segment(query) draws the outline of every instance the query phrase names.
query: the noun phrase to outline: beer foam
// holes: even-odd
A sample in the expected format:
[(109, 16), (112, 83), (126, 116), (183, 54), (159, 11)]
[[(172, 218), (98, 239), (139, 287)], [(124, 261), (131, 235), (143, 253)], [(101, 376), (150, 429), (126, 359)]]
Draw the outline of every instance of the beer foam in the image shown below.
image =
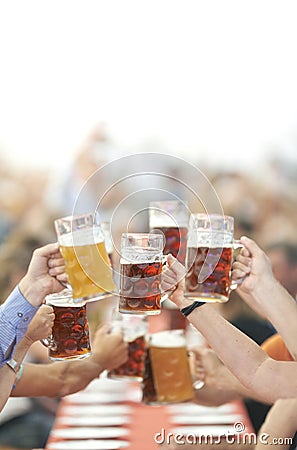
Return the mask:
[(92, 245), (105, 241), (101, 230), (99, 227), (95, 227), (91, 229), (86, 229), (76, 230), (70, 233), (63, 235), (59, 236), (59, 244), (65, 247), (80, 246), (88, 245)]
[(161, 217), (157, 217), (153, 216), (150, 217), (150, 228), (162, 228), (167, 227), (171, 228), (172, 227), (176, 228), (179, 227), (178, 222), (176, 219), (169, 215), (167, 215), (163, 214)]
[(86, 303), (71, 303), (59, 300), (47, 300), (46, 303), (48, 305), (56, 307), (71, 308), (71, 309), (76, 308), (81, 308)]
[(120, 264), (142, 263), (155, 262), (160, 262), (162, 257), (162, 251), (157, 248), (152, 248), (133, 247), (133, 248), (121, 249), (122, 256), (121, 254)]
[(181, 332), (180, 330), (165, 330), (167, 331), (163, 331), (151, 334), (150, 341), (150, 345), (155, 347), (168, 348), (184, 347), (186, 346), (186, 342), (185, 337)]
[(50, 294), (45, 297), (46, 303), (46, 304), (59, 307), (72, 307), (80, 307), (86, 304), (82, 302), (78, 303), (73, 303), (72, 292), (68, 289), (66, 289), (58, 293)]

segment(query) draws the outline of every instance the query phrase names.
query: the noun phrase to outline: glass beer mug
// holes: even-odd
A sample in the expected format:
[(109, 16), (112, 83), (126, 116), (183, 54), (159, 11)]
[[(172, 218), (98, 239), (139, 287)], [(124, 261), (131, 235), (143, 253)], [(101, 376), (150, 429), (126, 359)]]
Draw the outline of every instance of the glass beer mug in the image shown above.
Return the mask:
[(178, 201), (171, 201), (160, 201), (150, 202), (149, 207), (149, 225), (151, 231), (160, 231), (165, 237), (165, 244), (163, 252), (165, 256), (170, 253), (175, 257), (183, 264), (185, 264), (186, 254), (187, 237), (189, 216), (189, 211), (186, 202)]
[(66, 289), (60, 293), (46, 296), (46, 304), (53, 306), (55, 317), (51, 336), (41, 341), (49, 349), (49, 359), (55, 361), (69, 359), (81, 359), (90, 356), (91, 352), (89, 337), (89, 330), (85, 304), (73, 304), (71, 291)]
[(108, 372), (108, 377), (114, 379), (129, 379), (137, 381), (142, 381), (143, 377), (146, 346), (146, 336), (148, 329), (148, 317), (145, 315), (127, 315), (121, 314), (117, 311), (113, 313), (112, 318), (111, 331), (113, 332), (119, 330), (123, 332), (123, 340), (128, 343), (128, 360), (120, 366)]
[(161, 313), (161, 280), (162, 266), (165, 261), (162, 252), (164, 244), (164, 240), (163, 235), (159, 234), (135, 233), (123, 233), (121, 240), (120, 279), (120, 295), (119, 312), (127, 314), (139, 314), (156, 315)]
[(149, 404), (166, 404), (189, 401), (193, 399), (194, 395), (193, 381), (190, 366), (184, 330), (169, 330), (151, 334), (147, 350), (145, 362), (145, 368), (143, 382), (143, 395), (142, 402)]
[(233, 239), (234, 225), (234, 218), (230, 216), (198, 213), (199, 214), (192, 214), (190, 220), (190, 226), (188, 236), (186, 266), (187, 267), (186, 280), (185, 297), (194, 300), (200, 300), (206, 302), (228, 302), (231, 290), (236, 288), (237, 284), (233, 283), (231, 279), (231, 270), (233, 259), (233, 249), (243, 247), (239, 242)]
[(103, 233), (96, 217), (91, 214), (83, 214), (78, 216), (71, 216), (55, 220), (55, 226), (62, 255), (65, 261), (66, 271), (72, 291), (73, 299), (74, 303), (83, 302), (92, 299), (103, 299), (110, 295), (116, 288), (112, 275), (111, 265), (106, 251)]

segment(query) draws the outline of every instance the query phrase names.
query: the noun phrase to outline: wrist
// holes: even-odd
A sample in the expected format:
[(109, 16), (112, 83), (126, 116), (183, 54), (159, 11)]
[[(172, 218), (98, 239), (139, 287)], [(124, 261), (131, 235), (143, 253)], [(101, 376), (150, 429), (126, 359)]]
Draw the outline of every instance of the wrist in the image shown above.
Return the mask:
[(36, 307), (40, 306), (44, 299), (46, 294), (42, 288), (36, 281), (32, 280), (27, 276), (26, 276), (20, 281), (19, 285), (19, 289), (24, 298), (33, 306)]
[(268, 280), (255, 286), (254, 290), (250, 293), (251, 297), (255, 299), (255, 301), (261, 305), (262, 310), (268, 313), (271, 309), (272, 304), (276, 304), (279, 303), (279, 293), (283, 289), (281, 285), (274, 277)]
[(105, 371), (107, 369), (101, 361), (99, 363), (98, 359), (100, 360), (101, 358), (97, 355), (94, 353), (93, 352), (89, 358), (88, 358), (92, 363), (94, 366), (94, 370), (96, 374), (96, 377), (99, 377), (101, 373)]
[(180, 309), (181, 313), (186, 317), (190, 315), (193, 311), (199, 307), (205, 305), (205, 302), (199, 301), (195, 301)]

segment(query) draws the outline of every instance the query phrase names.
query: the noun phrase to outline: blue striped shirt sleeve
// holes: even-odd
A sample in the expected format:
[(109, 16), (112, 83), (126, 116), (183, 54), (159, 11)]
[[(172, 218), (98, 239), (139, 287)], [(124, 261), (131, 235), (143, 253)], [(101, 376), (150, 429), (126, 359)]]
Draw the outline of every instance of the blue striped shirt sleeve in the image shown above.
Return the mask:
[(16, 346), (23, 338), (33, 317), (39, 308), (31, 305), (23, 296), (20, 291), (18, 285), (12, 292), (4, 303), (0, 307), (0, 367), (2, 367), (6, 362), (12, 358)]

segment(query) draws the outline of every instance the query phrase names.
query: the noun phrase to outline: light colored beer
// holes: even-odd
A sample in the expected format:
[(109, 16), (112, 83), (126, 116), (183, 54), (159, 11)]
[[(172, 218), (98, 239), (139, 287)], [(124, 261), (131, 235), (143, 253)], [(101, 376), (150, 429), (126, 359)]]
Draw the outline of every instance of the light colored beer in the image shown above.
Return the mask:
[(112, 272), (110, 262), (105, 248), (104, 241), (94, 242), (94, 236), (89, 237), (86, 233), (73, 232), (71, 237), (66, 235), (59, 238), (60, 248), (63, 257), (65, 261), (66, 270), (73, 293), (73, 299), (93, 297), (102, 292), (110, 292), (115, 290), (115, 285), (112, 276)]
[(192, 378), (190, 370), (188, 354), (183, 335), (177, 333), (177, 330), (155, 333), (152, 337), (147, 354), (148, 361), (146, 361), (146, 371), (144, 379), (143, 401), (147, 403), (172, 403), (188, 401), (193, 398), (194, 392), (192, 384)]

